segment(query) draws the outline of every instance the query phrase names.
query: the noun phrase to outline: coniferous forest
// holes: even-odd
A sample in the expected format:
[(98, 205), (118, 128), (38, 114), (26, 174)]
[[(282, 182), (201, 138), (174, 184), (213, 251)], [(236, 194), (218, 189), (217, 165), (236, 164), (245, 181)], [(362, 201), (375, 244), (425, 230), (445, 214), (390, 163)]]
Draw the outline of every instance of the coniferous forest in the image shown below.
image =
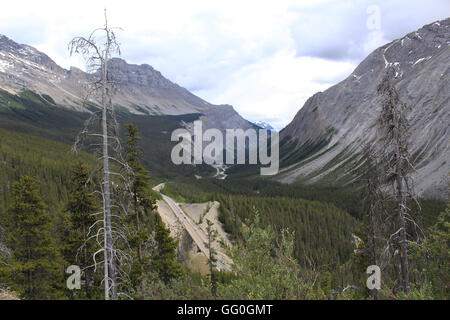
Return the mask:
[[(367, 43), (357, 43), (363, 50), (333, 50), (362, 52), (368, 57), (357, 67), (353, 58), (336, 58), (337, 53), (311, 52), (301, 57), (299, 48), (286, 50), (294, 55), (280, 55), (285, 61), (307, 57), (307, 63), (347, 63), (356, 70), (345, 80), (340, 74), (320, 81), (324, 75), (310, 75), (311, 88), (320, 88), (279, 132), (263, 122), (248, 122), (230, 105), (213, 105), (169, 80), (151, 66), (130, 64), (119, 58), (127, 48), (120, 42), (121, 29), (111, 27), (105, 8), (102, 26), (86, 36), (71, 35), (67, 53), (70, 59), (84, 59), (86, 70), (61, 68), (44, 53), (0, 35), (0, 300), (448, 300), (450, 287), (450, 218), (448, 154), (448, 96), (449, 18), (436, 22), (387, 44), (366, 50)], [(214, 132), (214, 144), (230, 130), (244, 134), (214, 150), (214, 163), (202, 151), (211, 136), (196, 138), (198, 122)], [(264, 175), (262, 158), (269, 158), (269, 150), (279, 170), (273, 175)], [(216, 66), (228, 65), (235, 54), (233, 49), (221, 50), (228, 52), (209, 72), (216, 73)], [(247, 164), (222, 164), (232, 151)], [(239, 71), (239, 79), (243, 71), (269, 70), (251, 64)], [(201, 79), (211, 87), (219, 74)], [(173, 161), (177, 150), (183, 153), (183, 163)], [(203, 93), (203, 86), (191, 84), (191, 91)], [(191, 81), (183, 69), (179, 81)], [(235, 88), (229, 92), (252, 92)], [(187, 71), (200, 71), (199, 65)], [(195, 148), (200, 148), (200, 163)], [(337, 83), (327, 89), (323, 84)], [(194, 154), (186, 152), (192, 146)]]
[[(366, 280), (365, 268), (370, 260), (368, 233), (369, 225), (358, 188), (343, 190), (317, 186), (312, 188), (300, 185), (291, 187), (256, 179), (242, 181), (209, 179), (201, 181), (182, 177), (166, 186), (163, 192), (182, 202), (203, 202), (213, 200), (220, 202), (220, 220), (236, 247), (231, 254), (246, 271), (232, 272), (221, 271), (216, 277), (218, 289), (214, 297), (211, 292), (211, 281), (208, 276), (190, 271), (177, 260), (177, 241), (171, 237), (155, 209), (155, 201), (159, 196), (149, 187), (163, 181), (163, 177), (152, 177), (140, 163), (140, 153), (137, 127), (129, 125), (124, 130), (124, 141), (138, 176), (134, 192), (141, 200), (122, 218), (129, 246), (126, 250), (130, 258), (124, 268), (127, 272), (127, 281), (122, 284), (127, 293), (134, 299), (202, 299), (238, 297), (244, 299), (362, 299), (372, 297), (364, 285)], [(96, 220), (94, 214), (101, 211), (101, 199), (93, 192), (99, 178), (95, 176), (96, 158), (84, 150), (74, 156), (70, 145), (36, 136), (1, 129), (1, 205), (2, 247), (1, 284), (24, 299), (103, 299), (101, 270), (93, 270), (92, 256), (97, 249), (95, 241), (86, 241), (98, 229), (87, 231)], [(426, 239), (421, 246), (411, 248), (414, 284), (411, 295), (419, 299), (447, 299), (449, 283), (445, 281), (448, 259), (448, 206), (437, 200), (420, 200)], [(80, 265), (84, 279), (83, 290), (68, 290), (65, 284), (66, 268), (74, 264)], [(262, 267), (254, 265), (255, 255), (269, 260)], [(404, 297), (391, 291), (381, 292), (386, 299)], [(266, 278), (271, 273), (280, 274), (287, 278)], [(396, 270), (392, 270), (392, 278), (384, 281), (395, 281)], [(356, 289), (341, 290), (354, 283)]]

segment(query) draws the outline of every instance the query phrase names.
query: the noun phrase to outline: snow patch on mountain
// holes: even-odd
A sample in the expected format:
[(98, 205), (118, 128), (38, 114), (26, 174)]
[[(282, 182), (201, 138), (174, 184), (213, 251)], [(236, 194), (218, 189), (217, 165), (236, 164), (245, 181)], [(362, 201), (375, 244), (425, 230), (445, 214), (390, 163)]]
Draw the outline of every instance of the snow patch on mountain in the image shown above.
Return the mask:
[(263, 129), (266, 129), (272, 131), (276, 131), (269, 123), (262, 121), (257, 121), (252, 123), (256, 124), (255, 125)]

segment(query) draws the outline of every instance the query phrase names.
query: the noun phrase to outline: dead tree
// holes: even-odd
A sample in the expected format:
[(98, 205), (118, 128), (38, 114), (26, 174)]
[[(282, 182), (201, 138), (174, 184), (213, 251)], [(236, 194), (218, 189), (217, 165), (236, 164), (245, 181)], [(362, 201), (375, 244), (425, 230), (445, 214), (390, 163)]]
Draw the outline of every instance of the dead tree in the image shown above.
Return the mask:
[[(103, 203), (102, 219), (95, 222), (102, 224), (97, 233), (88, 238), (95, 238), (101, 247), (94, 255), (95, 268), (99, 263), (96, 259), (97, 254), (103, 252), (104, 258), (103, 262), (104, 270), (104, 291), (106, 300), (118, 298), (118, 283), (125, 275), (119, 268), (120, 262), (127, 258), (127, 254), (114, 245), (117, 240), (126, 241), (125, 232), (121, 229), (123, 224), (114, 222), (114, 218), (120, 219), (120, 211), (127, 211), (126, 205), (117, 200), (129, 186), (128, 179), (130, 168), (121, 155), (121, 148), (118, 123), (116, 119), (112, 100), (117, 84), (112, 78), (111, 69), (108, 64), (113, 54), (120, 54), (120, 49), (113, 28), (109, 28), (105, 9), (105, 23), (103, 27), (96, 29), (87, 37), (76, 37), (69, 43), (69, 49), (71, 54), (77, 53), (81, 54), (86, 58), (88, 71), (94, 80), (87, 93), (85, 101), (90, 101), (90, 104), (99, 105), (98, 111), (92, 113), (90, 118), (85, 122), (85, 127), (77, 137), (74, 147), (75, 152), (80, 142), (88, 137), (101, 139), (101, 144), (93, 144), (99, 150), (103, 180), (100, 191)], [(124, 186), (120, 187), (111, 179), (112, 175), (118, 177)], [(98, 120), (100, 124), (100, 131), (92, 131), (91, 127), (96, 125)], [(125, 174), (119, 170), (125, 170), (128, 174)], [(114, 168), (122, 168), (113, 172)]]
[(404, 293), (408, 294), (410, 290), (409, 281), (408, 236), (407, 226), (409, 222), (416, 226), (416, 225), (410, 214), (410, 208), (408, 208), (408, 200), (413, 199), (413, 186), (411, 178), (411, 172), (413, 169), (410, 159), (408, 147), (408, 133), (409, 125), (406, 115), (407, 109), (407, 105), (399, 99), (399, 95), (393, 83), (393, 78), (394, 70), (390, 67), (383, 79), (377, 88), (377, 92), (383, 97), (382, 104), (382, 109), (378, 119), (379, 129), (381, 129), (383, 144), (382, 150), (383, 154), (384, 168), (387, 181), (392, 185), (392, 194), (395, 205), (395, 214), (397, 215), (394, 232), (389, 237), (388, 242), (395, 243), (400, 255), (400, 285)]
[[(383, 180), (379, 169), (378, 156), (373, 146), (367, 144), (363, 147), (364, 171), (361, 179), (364, 184), (363, 195), (363, 203), (369, 218), (369, 232), (368, 236), (369, 242), (370, 259), (372, 264), (380, 267), (381, 268), (379, 256), (380, 247), (380, 229), (384, 228), (382, 226), (384, 207), (384, 196), (382, 190), (382, 186)], [(373, 296), (376, 301), (378, 298), (378, 291), (373, 289)]]

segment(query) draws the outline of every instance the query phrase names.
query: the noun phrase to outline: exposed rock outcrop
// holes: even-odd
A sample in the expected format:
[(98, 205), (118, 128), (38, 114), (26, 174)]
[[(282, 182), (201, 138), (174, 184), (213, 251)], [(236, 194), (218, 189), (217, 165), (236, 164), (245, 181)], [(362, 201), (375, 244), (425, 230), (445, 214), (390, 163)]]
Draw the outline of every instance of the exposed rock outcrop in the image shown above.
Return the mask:
[(341, 184), (349, 183), (355, 178), (352, 171), (358, 163), (358, 154), (363, 143), (377, 140), (375, 121), (381, 109), (381, 97), (377, 94), (376, 89), (388, 67), (394, 67), (396, 86), (401, 98), (410, 108), (408, 118), (411, 126), (410, 133), (410, 152), (413, 157), (417, 171), (414, 175), (416, 183), (416, 191), (423, 196), (445, 198), (447, 187), (446, 175), (450, 172), (449, 143), (450, 104), (449, 100), (450, 94), (449, 70), (450, 62), (450, 18), (427, 25), (420, 29), (377, 49), (361, 62), (351, 75), (336, 85), (309, 98), (290, 124), (281, 131), (282, 169), (277, 179), (289, 183), (301, 179), (308, 182), (325, 181)]

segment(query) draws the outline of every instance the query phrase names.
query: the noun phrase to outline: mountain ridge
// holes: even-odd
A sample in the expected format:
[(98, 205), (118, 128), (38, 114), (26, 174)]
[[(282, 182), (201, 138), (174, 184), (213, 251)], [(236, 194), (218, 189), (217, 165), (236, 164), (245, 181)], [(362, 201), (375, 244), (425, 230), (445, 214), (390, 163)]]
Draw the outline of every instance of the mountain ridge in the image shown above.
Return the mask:
[(375, 50), (365, 58), (347, 78), (326, 90), (315, 94), (309, 98), (291, 122), (280, 133), (281, 164), (283, 168), (276, 179), (282, 182), (290, 183), (301, 180), (307, 183), (332, 181), (345, 185), (355, 181), (355, 175), (351, 172), (362, 162), (359, 153), (364, 142), (377, 140), (374, 122), (379, 112), (381, 99), (375, 89), (389, 66), (395, 68), (396, 84), (401, 99), (411, 107), (408, 117), (411, 125), (411, 153), (416, 160), (417, 171), (414, 175), (417, 182), (417, 190), (420, 195), (443, 198), (446, 191), (445, 176), (450, 170), (448, 143), (450, 136), (448, 125), (450, 121), (449, 99), (450, 31), (450, 19), (445, 19), (425, 26), (385, 45)]
[[(139, 65), (131, 64), (120, 58), (112, 58), (109, 64), (114, 80), (121, 82), (114, 97), (114, 103), (128, 112), (138, 115), (178, 115), (198, 113), (204, 115), (206, 127), (231, 128), (249, 128), (253, 125), (243, 118), (229, 105), (214, 105), (196, 96), (184, 88), (170, 81), (148, 64)], [(47, 55), (28, 45), (19, 44), (4, 35), (0, 35), (0, 89), (16, 94), (25, 89), (48, 95), (60, 105), (77, 111), (90, 112), (84, 105), (85, 90), (87, 85), (95, 79), (95, 74), (87, 73), (75, 66), (67, 70), (59, 66)]]

